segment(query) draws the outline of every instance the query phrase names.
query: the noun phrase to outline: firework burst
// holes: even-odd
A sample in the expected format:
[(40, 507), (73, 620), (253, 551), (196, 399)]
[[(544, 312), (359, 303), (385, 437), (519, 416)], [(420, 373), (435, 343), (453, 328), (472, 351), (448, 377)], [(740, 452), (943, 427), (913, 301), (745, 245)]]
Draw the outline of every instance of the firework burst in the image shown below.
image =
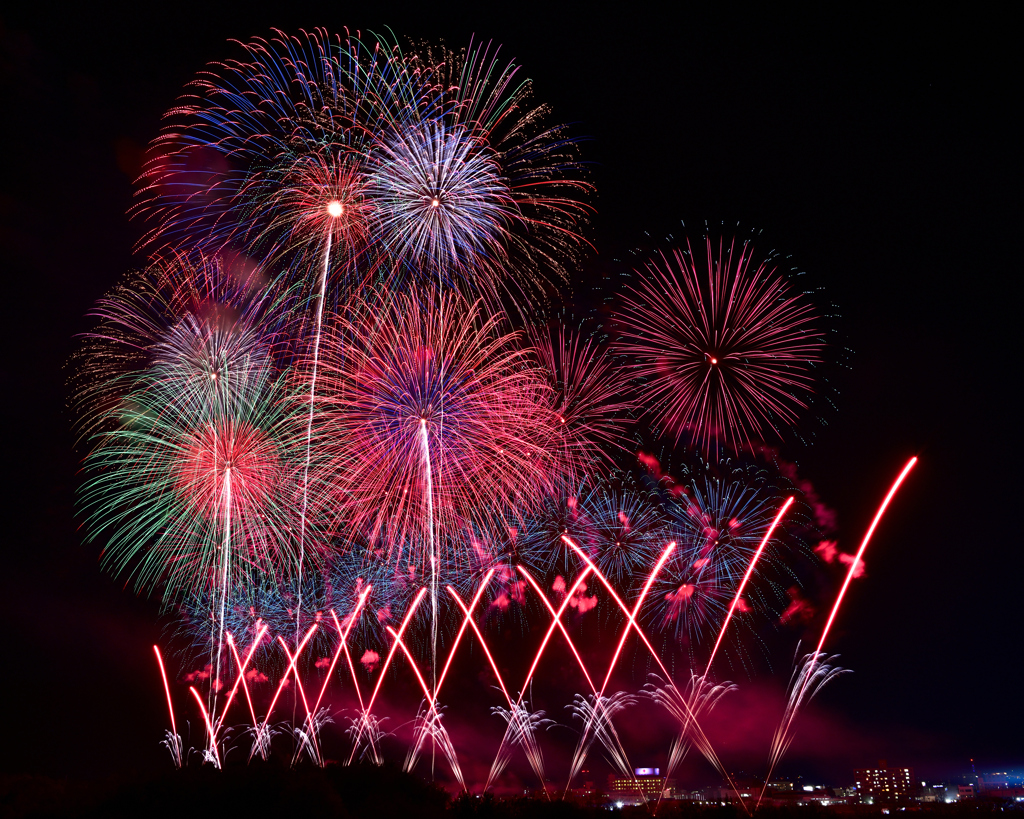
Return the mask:
[(118, 290), (100, 306), (101, 329), (87, 338), (85, 358), (110, 375), (97, 386), (84, 381), (80, 401), (92, 410), (83, 417), (90, 451), (85, 464), (91, 476), (81, 491), (81, 503), (87, 514), (90, 539), (105, 538), (104, 563), (115, 573), (129, 572), (139, 589), (161, 588), (166, 603), (204, 586), (215, 573), (227, 587), (272, 577), (289, 564), (293, 547), (297, 429), (275, 354), (275, 339), (260, 322), (267, 304), (234, 281), (215, 263), (195, 267), (159, 266), (136, 279), (149, 286)]
[[(578, 140), (570, 136), (565, 125), (547, 125), (551, 110), (545, 105), (531, 106), (532, 82), (517, 77), (521, 68), (513, 62), (502, 63), (498, 47), (473, 43), (460, 53), (423, 44), (410, 53), (410, 63), (432, 73), (436, 91), (433, 105), (439, 133), (445, 137), (448, 157), (466, 156), (465, 164), (452, 178), (475, 179), (478, 193), (467, 200), (487, 205), (471, 212), (474, 219), (482, 219), (488, 231), (486, 242), (472, 250), (478, 264), (477, 280), (489, 279), (495, 293), (509, 288), (508, 271), (515, 276), (514, 287), (528, 295), (545, 290), (552, 275), (565, 280), (585, 241), (581, 235), (591, 209), (584, 201), (592, 190), (578, 156)], [(421, 133), (415, 144), (422, 148), (428, 142)], [(480, 288), (488, 296), (486, 285)]]
[(369, 144), (407, 118), (418, 118), (431, 85), (426, 78), (411, 73), (396, 44), (380, 41), (365, 44), (353, 36), (338, 37), (319, 29), (294, 37), (275, 30), (274, 36), (241, 44), (242, 58), (212, 65), (189, 84), (179, 104), (170, 110), (162, 135), (154, 142), (142, 174), (135, 213), (148, 219), (153, 226), (142, 243), (153, 248), (195, 248), (210, 253), (230, 248), (280, 263), (294, 276), (305, 276), (311, 267), (303, 261), (321, 249), (325, 217), (344, 241), (334, 243), (350, 257), (365, 250), (364, 162)]
[(795, 422), (806, 405), (813, 383), (811, 371), (822, 359), (824, 340), (811, 304), (765, 261), (756, 264), (751, 243), (720, 240), (716, 248), (708, 236), (697, 255), (689, 244), (648, 260), (639, 282), (624, 299), (617, 350), (628, 358), (627, 370), (641, 382), (645, 403), (659, 423), (678, 440), (685, 439), (706, 453), (715, 453), (723, 444), (735, 449), (755, 443)]
[[(667, 494), (666, 502), (680, 548), (666, 566), (657, 583), (655, 617), (690, 648), (714, 635), (726, 615), (749, 564), (769, 529), (783, 502), (783, 494), (763, 469), (727, 464), (713, 470), (705, 468), (687, 478), (685, 486)], [(757, 570), (760, 581), (737, 604), (737, 613), (770, 610), (782, 593), (782, 586), (773, 580), (774, 574), (790, 572), (770, 542), (760, 555)], [(784, 533), (780, 528), (775, 535), (776, 539)]]
[(500, 319), (453, 292), (441, 294), (426, 290), (421, 297), (380, 292), (354, 307), (338, 333), (325, 340), (324, 389), (317, 430), (318, 448), (329, 455), (345, 530), (364, 533), (371, 540), (389, 544), (392, 564), (423, 572), (428, 562), (422, 548), (428, 537), (436, 537), (439, 550), (453, 549), (462, 555), (469, 551), (469, 522), (485, 527), (493, 524), (489, 509), (533, 509), (558, 465), (550, 446), (554, 433), (546, 407), (546, 389), (517, 334), (503, 330)]
[(508, 226), (519, 215), (492, 152), (461, 127), (448, 128), (441, 122), (428, 120), (409, 126), (383, 139), (373, 158), (373, 169), (370, 175), (370, 190), (375, 206), (374, 233), (395, 258), (421, 276), (444, 277), (452, 274), (479, 279), (480, 271), (504, 264)]

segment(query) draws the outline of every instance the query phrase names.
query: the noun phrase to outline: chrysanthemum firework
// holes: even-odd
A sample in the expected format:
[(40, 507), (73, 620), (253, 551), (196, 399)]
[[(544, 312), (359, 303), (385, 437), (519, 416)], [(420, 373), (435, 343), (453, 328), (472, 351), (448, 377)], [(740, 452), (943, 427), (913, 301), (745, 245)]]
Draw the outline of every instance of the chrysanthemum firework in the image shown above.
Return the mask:
[(139, 589), (159, 589), (168, 603), (217, 579), (223, 588), (288, 571), (294, 547), (296, 478), (302, 428), (291, 412), (264, 311), (268, 306), (259, 293), (253, 295), (215, 264), (188, 268), (161, 266), (135, 278), (133, 287), (117, 291), (100, 306), (101, 326), (82, 361), (93, 368), (83, 380), (84, 403), (89, 409), (84, 424), (91, 450), (85, 463), (90, 476), (80, 492), (91, 539), (105, 539), (104, 562), (115, 574), (130, 573)]
[(641, 384), (643, 403), (651, 409), (650, 414), (677, 440), (684, 439), (706, 453), (715, 453), (722, 444), (736, 449), (762, 440), (769, 433), (780, 434), (781, 427), (792, 424), (805, 407), (813, 385), (812, 368), (822, 360), (824, 340), (811, 302), (775, 270), (770, 260), (756, 262), (751, 243), (719, 240), (716, 247), (707, 236), (696, 254), (690, 244), (651, 258), (639, 273), (640, 281), (622, 301), (617, 350), (626, 356), (628, 370)]
[(324, 340), (324, 364), (315, 446), (330, 456), (343, 528), (386, 543), (394, 564), (416, 563), (425, 574), (428, 569), (428, 541), (433, 540), (435, 555), (451, 550), (464, 555), (469, 549), (469, 522), (488, 525), (491, 509), (511, 509), (525, 515), (536, 503), (560, 464), (551, 445), (555, 434), (547, 408), (547, 389), (518, 334), (504, 330), (500, 318), (452, 291), (440, 294), (432, 290), (395, 296), (384, 290), (348, 310), (337, 332)]
[(396, 262), (423, 276), (450, 281), (467, 278), (485, 297), (526, 290), (529, 296), (554, 277), (566, 276), (566, 265), (576, 260), (584, 240), (581, 233), (590, 209), (583, 200), (590, 193), (577, 152), (578, 144), (563, 125), (547, 126), (548, 106), (530, 107), (531, 81), (516, 82), (519, 65), (500, 63), (497, 48), (472, 44), (460, 54), (441, 47), (421, 46), (411, 50), (408, 61), (433, 82), (431, 106), (418, 122), (408, 119), (383, 136), (372, 161), (377, 223), (384, 243), (393, 250)]
[(628, 583), (637, 576), (642, 577), (654, 564), (671, 537), (668, 522), (651, 493), (637, 488), (627, 481), (616, 481), (605, 485), (589, 496), (586, 506), (588, 537), (577, 545), (586, 552), (606, 577), (614, 583)]
[(448, 127), (441, 121), (428, 120), (409, 124), (394, 133), (383, 135), (373, 157), (373, 170), (370, 176), (369, 193), (374, 204), (373, 230), (394, 258), (418, 273), (446, 278), (474, 278), (489, 266), (505, 262), (506, 233), (517, 213), (510, 191), (488, 146), (471, 137), (463, 126)]

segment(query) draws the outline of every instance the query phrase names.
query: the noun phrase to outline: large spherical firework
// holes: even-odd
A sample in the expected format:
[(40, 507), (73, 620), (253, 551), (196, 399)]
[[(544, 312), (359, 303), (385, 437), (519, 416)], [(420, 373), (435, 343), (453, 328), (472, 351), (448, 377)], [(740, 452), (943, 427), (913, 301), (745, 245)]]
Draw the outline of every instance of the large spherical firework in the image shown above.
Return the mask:
[(282, 357), (282, 329), (289, 313), (287, 301), (272, 292), (260, 270), (249, 266), (199, 258), (189, 262), (180, 258), (160, 262), (130, 275), (90, 311), (98, 326), (83, 336), (82, 347), (72, 360), (72, 399), (81, 436), (86, 438), (113, 421), (127, 394), (136, 388), (138, 375), (158, 363), (164, 381), (158, 387), (172, 405), (211, 404), (244, 390), (247, 379), (262, 375)]
[(628, 584), (637, 578), (644, 579), (671, 538), (667, 521), (651, 493), (631, 487), (628, 483), (624, 486), (614, 484), (604, 486), (590, 495), (585, 511), (589, 520), (589, 537), (580, 545), (607, 578), (613, 582)]
[[(87, 419), (91, 450), (85, 465), (91, 476), (80, 493), (92, 539), (105, 539), (104, 562), (115, 573), (129, 572), (140, 589), (161, 589), (165, 602), (205, 586), (218, 571), (224, 586), (289, 572), (294, 546), (296, 480), (301, 427), (293, 417), (274, 354), (273, 338), (261, 324), (260, 299), (246, 300), (243, 290), (217, 283), (224, 274), (217, 266), (176, 270), (180, 278), (156, 313), (152, 298), (125, 298), (119, 293), (105, 304), (103, 332), (121, 331), (121, 336), (104, 335), (96, 349), (113, 351), (113, 364), (123, 365), (129, 357), (115, 355), (123, 346), (145, 345), (138, 355), (148, 360), (144, 369), (116, 371), (113, 386), (93, 389), (86, 404), (102, 412)], [(147, 295), (163, 294), (160, 286), (152, 286)]]
[(379, 293), (353, 308), (324, 346), (323, 391), (315, 446), (333, 455), (335, 481), (344, 531), (355, 531), (386, 544), (395, 565), (410, 563), (427, 572), (427, 540), (436, 539), (435, 555), (449, 549), (464, 555), (469, 548), (469, 522), (488, 523), (491, 509), (512, 509), (524, 514), (533, 507), (559, 465), (551, 444), (554, 436), (545, 387), (518, 335), (501, 329), (500, 319), (452, 292), (440, 295), (428, 290), (421, 295)]
[(436, 93), (432, 100), (433, 132), (416, 125), (405, 139), (419, 157), (429, 156), (426, 146), (444, 147), (443, 155), (450, 159), (465, 157), (460, 165), (450, 164), (444, 175), (459, 183), (454, 189), (477, 210), (467, 211), (458, 224), (461, 233), (471, 226), (480, 229), (472, 243), (462, 243), (460, 258), (477, 262), (473, 275), (485, 296), (511, 287), (529, 294), (545, 287), (552, 276), (566, 278), (584, 243), (581, 233), (591, 209), (583, 201), (593, 188), (584, 178), (583, 166), (578, 157), (578, 143), (563, 125), (548, 125), (550, 111), (547, 105), (531, 105), (532, 82), (518, 79), (519, 65), (499, 61), (497, 48), (471, 43), (468, 49), (457, 53), (442, 47), (420, 46), (409, 53), (409, 61), (432, 77)]
[(621, 337), (616, 348), (627, 357), (629, 370), (642, 384), (643, 402), (667, 432), (709, 453), (724, 444), (736, 448), (759, 441), (768, 433), (780, 434), (780, 428), (794, 422), (806, 404), (813, 384), (811, 369), (821, 361), (824, 343), (813, 308), (767, 261), (755, 263), (750, 242), (713, 245), (707, 237), (698, 254), (689, 246), (649, 259), (638, 283), (624, 299), (619, 321)]
[(374, 233), (394, 258), (423, 276), (478, 278), (481, 272), (505, 262), (508, 226), (518, 213), (492, 151), (461, 126), (447, 127), (441, 121), (410, 123), (405, 128), (384, 136), (373, 158), (369, 192), (374, 204)]

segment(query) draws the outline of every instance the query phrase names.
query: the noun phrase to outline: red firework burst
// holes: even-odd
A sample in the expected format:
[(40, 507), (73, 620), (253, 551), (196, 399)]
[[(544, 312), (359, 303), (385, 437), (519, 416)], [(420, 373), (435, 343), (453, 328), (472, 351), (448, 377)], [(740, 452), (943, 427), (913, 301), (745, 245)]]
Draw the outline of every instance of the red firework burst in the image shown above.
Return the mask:
[(703, 258), (695, 254), (689, 244), (648, 260), (640, 282), (623, 301), (617, 350), (627, 356), (627, 368), (643, 385), (645, 405), (671, 435), (687, 439), (708, 454), (724, 443), (736, 449), (762, 439), (769, 432), (779, 435), (781, 426), (792, 424), (805, 406), (813, 385), (810, 369), (822, 360), (824, 338), (811, 304), (765, 261), (754, 263), (751, 243), (719, 240), (717, 248), (705, 237)]
[(470, 548), (469, 523), (487, 525), (492, 508), (527, 510), (534, 506), (560, 466), (547, 386), (517, 334), (503, 329), (501, 319), (452, 292), (393, 295), (385, 291), (351, 307), (336, 333), (324, 338), (324, 364), (316, 449), (330, 455), (324, 467), (330, 470), (346, 532), (360, 531), (374, 541), (385, 542), (392, 558), (413, 572), (424, 568), (426, 541), (433, 540), (441, 562), (449, 565)]

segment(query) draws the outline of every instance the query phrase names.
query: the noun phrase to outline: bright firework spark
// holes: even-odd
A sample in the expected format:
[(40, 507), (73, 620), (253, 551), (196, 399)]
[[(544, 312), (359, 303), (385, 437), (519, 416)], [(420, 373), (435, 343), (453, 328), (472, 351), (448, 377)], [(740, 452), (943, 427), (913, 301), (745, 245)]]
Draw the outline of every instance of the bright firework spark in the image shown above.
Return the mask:
[(851, 581), (855, 577), (864, 553), (886, 510), (907, 476), (919, 460), (914, 456), (907, 462), (885, 496), (870, 525), (851, 564), (814, 652), (807, 655), (794, 671), (786, 710), (773, 740), (769, 761), (768, 781), (775, 766), (788, 748), (793, 739), (793, 724), (802, 703), (811, 697), (825, 684), (843, 671), (828, 665), (834, 658), (829, 659), (823, 654), (822, 649)]
[(638, 283), (624, 300), (617, 350), (628, 358), (627, 370), (642, 382), (644, 399), (653, 416), (677, 440), (685, 439), (706, 453), (716, 453), (722, 444), (737, 449), (758, 442), (768, 434), (780, 435), (782, 427), (793, 424), (806, 405), (813, 383), (811, 371), (822, 359), (824, 340), (811, 304), (766, 262), (755, 263), (751, 243), (720, 240), (716, 249), (707, 236), (698, 256), (690, 245), (649, 259)]

